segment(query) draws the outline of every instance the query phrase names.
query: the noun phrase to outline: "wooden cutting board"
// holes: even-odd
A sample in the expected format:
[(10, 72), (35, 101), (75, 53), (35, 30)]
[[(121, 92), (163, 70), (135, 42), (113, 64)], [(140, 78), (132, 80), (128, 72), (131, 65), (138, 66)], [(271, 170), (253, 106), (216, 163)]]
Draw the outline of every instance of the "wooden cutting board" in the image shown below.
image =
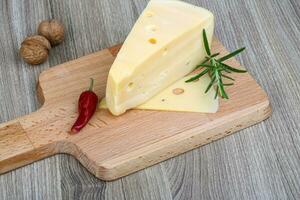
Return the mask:
[[(233, 76), (236, 80), (236, 84), (228, 89), (230, 101), (220, 100), (220, 110), (215, 114), (131, 110), (119, 117), (112, 116), (107, 110), (98, 110), (88, 125), (78, 135), (72, 135), (68, 133), (77, 116), (77, 100), (81, 92), (87, 89), (91, 77), (96, 79), (95, 90), (102, 98), (105, 94), (106, 80), (110, 67), (120, 47), (118, 45), (51, 68), (40, 74), (38, 86), (38, 96), (43, 105), (38, 111), (31, 114), (0, 125), (0, 174), (55, 154), (62, 153), (71, 154), (77, 159), (92, 173), (97, 177), (104, 180), (112, 180), (124, 176), (185, 152), (216, 140), (257, 123), (269, 117), (271, 113), (271, 108), (266, 94), (249, 74), (234, 74)], [(214, 39), (212, 49), (216, 52), (220, 51), (224, 54), (226, 50), (218, 40)], [(238, 67), (239, 63), (234, 59), (227, 62)]]

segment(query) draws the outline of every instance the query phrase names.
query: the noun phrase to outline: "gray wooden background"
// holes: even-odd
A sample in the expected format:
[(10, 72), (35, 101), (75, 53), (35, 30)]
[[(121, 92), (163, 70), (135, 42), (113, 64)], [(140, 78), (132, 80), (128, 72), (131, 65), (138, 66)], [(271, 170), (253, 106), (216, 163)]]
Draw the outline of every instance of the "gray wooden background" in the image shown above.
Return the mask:
[[(85, 170), (78, 162), (68, 155), (58, 155), (35, 163), (0, 176), (0, 199), (113, 199), (117, 200), (167, 199), (263, 199), (300, 199), (300, 29), (300, 0), (188, 0), (186, 1), (210, 9), (216, 16), (216, 34), (228, 49), (232, 50), (245, 45), (248, 51), (238, 58), (267, 92), (273, 105), (274, 112), (271, 118), (264, 122), (223, 139), (113, 182), (102, 182)], [(36, 84), (39, 73), (45, 69), (119, 43), (123, 41), (148, 0), (0, 0), (0, 122), (5, 122), (18, 116), (27, 114), (40, 108), (36, 97)], [(66, 39), (63, 44), (53, 49), (49, 60), (41, 66), (33, 67), (26, 64), (20, 59), (18, 52), (21, 42), (27, 35), (34, 34), (39, 21), (50, 18), (60, 19), (66, 26)]]

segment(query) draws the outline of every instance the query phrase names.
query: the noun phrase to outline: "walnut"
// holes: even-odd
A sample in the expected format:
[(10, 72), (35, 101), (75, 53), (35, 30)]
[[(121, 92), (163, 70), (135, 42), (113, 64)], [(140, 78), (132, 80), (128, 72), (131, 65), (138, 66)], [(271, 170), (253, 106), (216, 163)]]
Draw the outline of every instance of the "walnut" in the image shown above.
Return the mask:
[(50, 42), (44, 37), (43, 36), (35, 35), (33, 36), (27, 37), (22, 43), (21, 45), (20, 52), (21, 55), (25, 61), (26, 62), (30, 64), (37, 65), (42, 63), (46, 61), (48, 57), (49, 51), (51, 48)]
[(38, 34), (43, 36), (47, 38), (50, 42), (52, 46), (54, 46), (60, 44), (64, 39), (64, 28), (62, 24), (58, 21), (53, 19), (54, 20), (46, 20), (41, 22), (38, 27)]

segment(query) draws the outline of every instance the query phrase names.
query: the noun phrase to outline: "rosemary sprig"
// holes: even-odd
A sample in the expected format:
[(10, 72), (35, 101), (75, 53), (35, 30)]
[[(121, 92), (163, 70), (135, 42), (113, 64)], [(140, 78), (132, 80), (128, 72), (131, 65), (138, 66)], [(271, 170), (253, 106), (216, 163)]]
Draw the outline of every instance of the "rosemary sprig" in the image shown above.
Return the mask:
[(211, 50), (209, 46), (205, 29), (203, 31), (203, 38), (205, 50), (207, 54), (207, 55), (204, 61), (200, 64), (195, 67), (195, 69), (202, 68), (206, 68), (198, 74), (186, 81), (188, 83), (200, 78), (201, 77), (206, 74), (209, 74), (211, 81), (207, 87), (205, 91), (206, 94), (214, 85), (216, 89), (215, 98), (217, 98), (218, 94), (219, 94), (221, 98), (229, 99), (229, 97), (225, 90), (225, 87), (231, 86), (235, 84), (233, 83), (225, 83), (223, 82), (223, 78), (233, 81), (235, 81), (234, 79), (229, 76), (222, 73), (223, 71), (228, 73), (228, 74), (233, 72), (238, 73), (243, 73), (248, 72), (245, 70), (237, 69), (224, 63), (224, 61), (225, 61), (235, 56), (245, 50), (245, 47), (239, 49), (220, 58), (215, 58), (221, 53), (217, 53), (211, 54)]

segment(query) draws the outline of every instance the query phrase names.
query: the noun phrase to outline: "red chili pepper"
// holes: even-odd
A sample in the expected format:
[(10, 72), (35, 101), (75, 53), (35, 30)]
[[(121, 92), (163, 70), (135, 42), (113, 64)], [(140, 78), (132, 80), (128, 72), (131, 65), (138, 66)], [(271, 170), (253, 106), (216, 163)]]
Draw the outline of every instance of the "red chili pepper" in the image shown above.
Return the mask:
[(79, 115), (76, 121), (71, 129), (71, 133), (73, 133), (74, 134), (79, 132), (89, 121), (94, 114), (96, 110), (98, 102), (98, 97), (93, 91), (94, 79), (91, 78), (91, 81), (89, 90), (83, 92), (80, 96), (78, 103), (78, 109)]

